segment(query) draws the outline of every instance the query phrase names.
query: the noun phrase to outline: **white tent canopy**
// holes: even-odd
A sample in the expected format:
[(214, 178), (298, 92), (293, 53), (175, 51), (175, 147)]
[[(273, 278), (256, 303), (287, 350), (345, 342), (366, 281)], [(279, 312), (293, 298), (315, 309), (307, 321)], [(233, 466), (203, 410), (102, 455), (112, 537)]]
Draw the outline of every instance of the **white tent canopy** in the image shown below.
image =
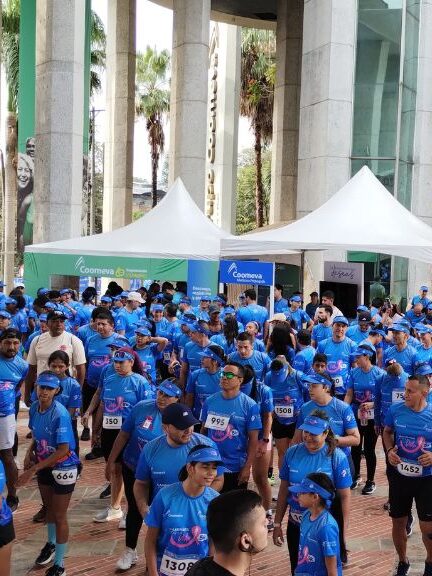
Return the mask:
[(178, 178), (160, 203), (137, 221), (118, 229), (106, 233), (28, 246), (25, 251), (36, 253), (67, 254), (82, 254), (98, 256), (122, 256), (148, 258), (203, 260), (220, 260), (220, 240), (235, 238), (217, 226), (202, 213), (189, 194), (180, 178)]
[(409, 258), (432, 264), (432, 228), (419, 219), (400, 204), (365, 166), (341, 189), (326, 202), (311, 213), (288, 225), (275, 229), (234, 238), (226, 238), (221, 241), (222, 257), (241, 255), (250, 257), (265, 254), (283, 254), (294, 249), (303, 250), (317, 250), (338, 249), (356, 251), (376, 252)]

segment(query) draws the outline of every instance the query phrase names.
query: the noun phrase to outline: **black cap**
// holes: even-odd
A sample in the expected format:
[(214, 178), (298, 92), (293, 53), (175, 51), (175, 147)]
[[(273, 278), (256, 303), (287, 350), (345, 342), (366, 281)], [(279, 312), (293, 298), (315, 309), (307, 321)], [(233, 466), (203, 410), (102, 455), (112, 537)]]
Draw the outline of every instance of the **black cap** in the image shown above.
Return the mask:
[(171, 404), (164, 409), (162, 413), (162, 424), (171, 424), (176, 428), (180, 430), (184, 430), (199, 423), (199, 421), (193, 415), (191, 410), (188, 406), (179, 403)]
[(358, 322), (370, 322), (371, 320), (371, 314), (368, 312), (362, 312), (362, 313), (358, 315)]
[(67, 318), (65, 314), (60, 310), (50, 310), (47, 315), (47, 321), (53, 320), (66, 320)]

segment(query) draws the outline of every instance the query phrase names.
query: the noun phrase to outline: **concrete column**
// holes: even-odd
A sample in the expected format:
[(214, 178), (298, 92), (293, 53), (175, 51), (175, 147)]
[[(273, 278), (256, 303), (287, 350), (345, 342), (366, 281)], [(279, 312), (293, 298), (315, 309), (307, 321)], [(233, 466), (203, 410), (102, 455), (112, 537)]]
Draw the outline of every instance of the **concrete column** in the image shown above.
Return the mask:
[(80, 236), (81, 224), (81, 203), (83, 180), (83, 124), (85, 12), (82, 0), (66, 0), (62, 2), (55, 0), (38, 0), (36, 10), (36, 93), (35, 152), (34, 223), (33, 238), (35, 243), (50, 241)]
[(207, 190), (206, 213), (216, 224), (229, 232), (235, 232), (236, 210), (236, 194), (237, 174), (240, 89), (241, 29), (236, 26), (221, 23), (215, 24), (210, 45), (210, 88), (208, 113), (207, 152)]
[[(297, 197), (297, 218), (304, 216), (321, 205), (350, 179), (350, 158), (352, 141), (356, 27), (357, 27), (357, 0), (304, 0), (302, 60)], [(323, 274), (323, 256), (305, 254), (305, 294), (310, 293), (310, 288), (317, 289)], [(344, 253), (326, 255), (331, 260), (344, 258)]]
[(284, 222), (296, 219), (297, 175), (299, 128), (300, 94), (302, 51), (303, 21), (303, 0), (278, 0), (277, 12), (276, 47), (276, 74), (273, 123), (272, 166), (272, 184), (270, 208), (270, 223)]
[(136, 0), (109, 0), (108, 9), (106, 63), (106, 90), (104, 180), (103, 231), (109, 231), (124, 226), (132, 221), (133, 179), (133, 152), (135, 104), (136, 22)]
[[(432, 93), (430, 89), (430, 70), (432, 70), (432, 38), (430, 32), (432, 28), (432, 0), (423, 0), (420, 5), (420, 29), (418, 53), (417, 82), (417, 93), (415, 119), (414, 150), (414, 161), (412, 183), (412, 201), (411, 210), (418, 217), (425, 221), (428, 225), (432, 226), (432, 205), (430, 201), (432, 194)], [(419, 287), (424, 284), (432, 288), (432, 266), (409, 259), (407, 296), (409, 301), (413, 295), (417, 294)]]
[(205, 198), (207, 113), (208, 101), (208, 71), (210, 8), (211, 0), (173, 0), (173, 36), (170, 126), (169, 180), (170, 185), (179, 175), (197, 204), (204, 211)]

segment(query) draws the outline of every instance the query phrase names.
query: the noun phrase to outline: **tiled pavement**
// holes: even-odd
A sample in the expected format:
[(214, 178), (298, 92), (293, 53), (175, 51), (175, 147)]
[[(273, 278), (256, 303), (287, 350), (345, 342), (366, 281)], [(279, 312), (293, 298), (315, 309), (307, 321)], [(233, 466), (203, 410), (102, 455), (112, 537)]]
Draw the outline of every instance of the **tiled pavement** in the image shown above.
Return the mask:
[[(124, 548), (124, 532), (118, 530), (117, 521), (106, 524), (96, 524), (91, 521), (94, 513), (104, 508), (107, 501), (99, 500), (98, 496), (104, 484), (104, 465), (102, 459), (92, 463), (86, 463), (82, 476), (73, 495), (69, 512), (70, 536), (69, 549), (65, 564), (68, 576), (98, 576), (114, 574), (115, 563)], [(395, 560), (391, 538), (391, 523), (383, 507), (387, 492), (382, 452), (380, 447), (377, 480), (378, 488), (372, 496), (361, 496), (359, 489), (353, 493), (352, 510), (348, 539), (350, 564), (343, 572), (349, 576), (391, 576)], [(14, 517), (17, 538), (13, 553), (13, 576), (42, 576), (45, 570), (33, 568), (34, 559), (45, 542), (46, 531), (44, 527), (31, 521), (33, 514), (39, 509), (40, 501), (35, 481), (19, 493), (21, 504)], [(256, 576), (288, 576), (290, 572), (286, 548), (276, 548), (269, 537), (269, 548), (254, 559), (250, 575)], [(423, 549), (417, 523), (409, 542), (409, 556), (413, 566), (411, 576), (423, 575)], [(145, 575), (145, 564), (143, 556), (143, 529), (139, 544), (140, 559), (137, 565), (126, 573), (132, 576)], [(21, 459), (26, 440), (26, 415), (21, 413), (19, 422), (20, 450)], [(81, 443), (83, 454), (89, 451), (89, 443)]]

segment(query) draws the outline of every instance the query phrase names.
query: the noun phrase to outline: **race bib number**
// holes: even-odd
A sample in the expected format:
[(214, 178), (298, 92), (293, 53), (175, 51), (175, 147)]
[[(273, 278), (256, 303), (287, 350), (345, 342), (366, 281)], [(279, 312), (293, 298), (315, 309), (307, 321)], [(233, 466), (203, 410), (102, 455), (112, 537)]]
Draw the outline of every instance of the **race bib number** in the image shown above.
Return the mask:
[(366, 410), (364, 410), (358, 409), (358, 419), (361, 420), (365, 419), (366, 420), (373, 420), (374, 418), (374, 410), (373, 408)]
[(342, 376), (334, 376), (333, 379), (334, 383), (336, 388), (340, 388), (344, 386), (343, 380)]
[(77, 475), (78, 475), (76, 466), (75, 468), (63, 469), (53, 469), (52, 474), (56, 483), (60, 485), (70, 485), (75, 483), (77, 479)]
[(205, 424), (205, 428), (214, 430), (225, 431), (228, 425), (229, 421), (229, 416), (226, 416), (209, 413), (206, 420)]
[(275, 413), (278, 417), (283, 418), (292, 418), (294, 415), (294, 406), (292, 405), (276, 405), (275, 408)]
[(103, 428), (106, 429), (120, 429), (122, 425), (122, 416), (115, 416), (104, 414), (103, 419)]
[(405, 400), (404, 391), (402, 390), (393, 390), (392, 393), (392, 403), (397, 403), (402, 402)]
[(399, 473), (405, 476), (416, 477), (422, 476), (423, 472), (423, 468), (421, 465), (417, 464), (404, 462), (400, 462), (397, 466)]
[(296, 524), (300, 524), (301, 522), (303, 513), (301, 512), (290, 511), (290, 517)]
[(164, 352), (163, 355), (164, 361), (165, 363), (169, 363), (171, 358), (171, 353), (169, 352)]
[(152, 418), (149, 417), (143, 422), (142, 427), (144, 429), (150, 429), (152, 424)]
[(183, 559), (174, 558), (168, 554), (164, 554), (161, 561), (160, 570), (160, 574), (166, 576), (183, 576), (193, 565), (197, 560), (193, 558), (181, 558)]

